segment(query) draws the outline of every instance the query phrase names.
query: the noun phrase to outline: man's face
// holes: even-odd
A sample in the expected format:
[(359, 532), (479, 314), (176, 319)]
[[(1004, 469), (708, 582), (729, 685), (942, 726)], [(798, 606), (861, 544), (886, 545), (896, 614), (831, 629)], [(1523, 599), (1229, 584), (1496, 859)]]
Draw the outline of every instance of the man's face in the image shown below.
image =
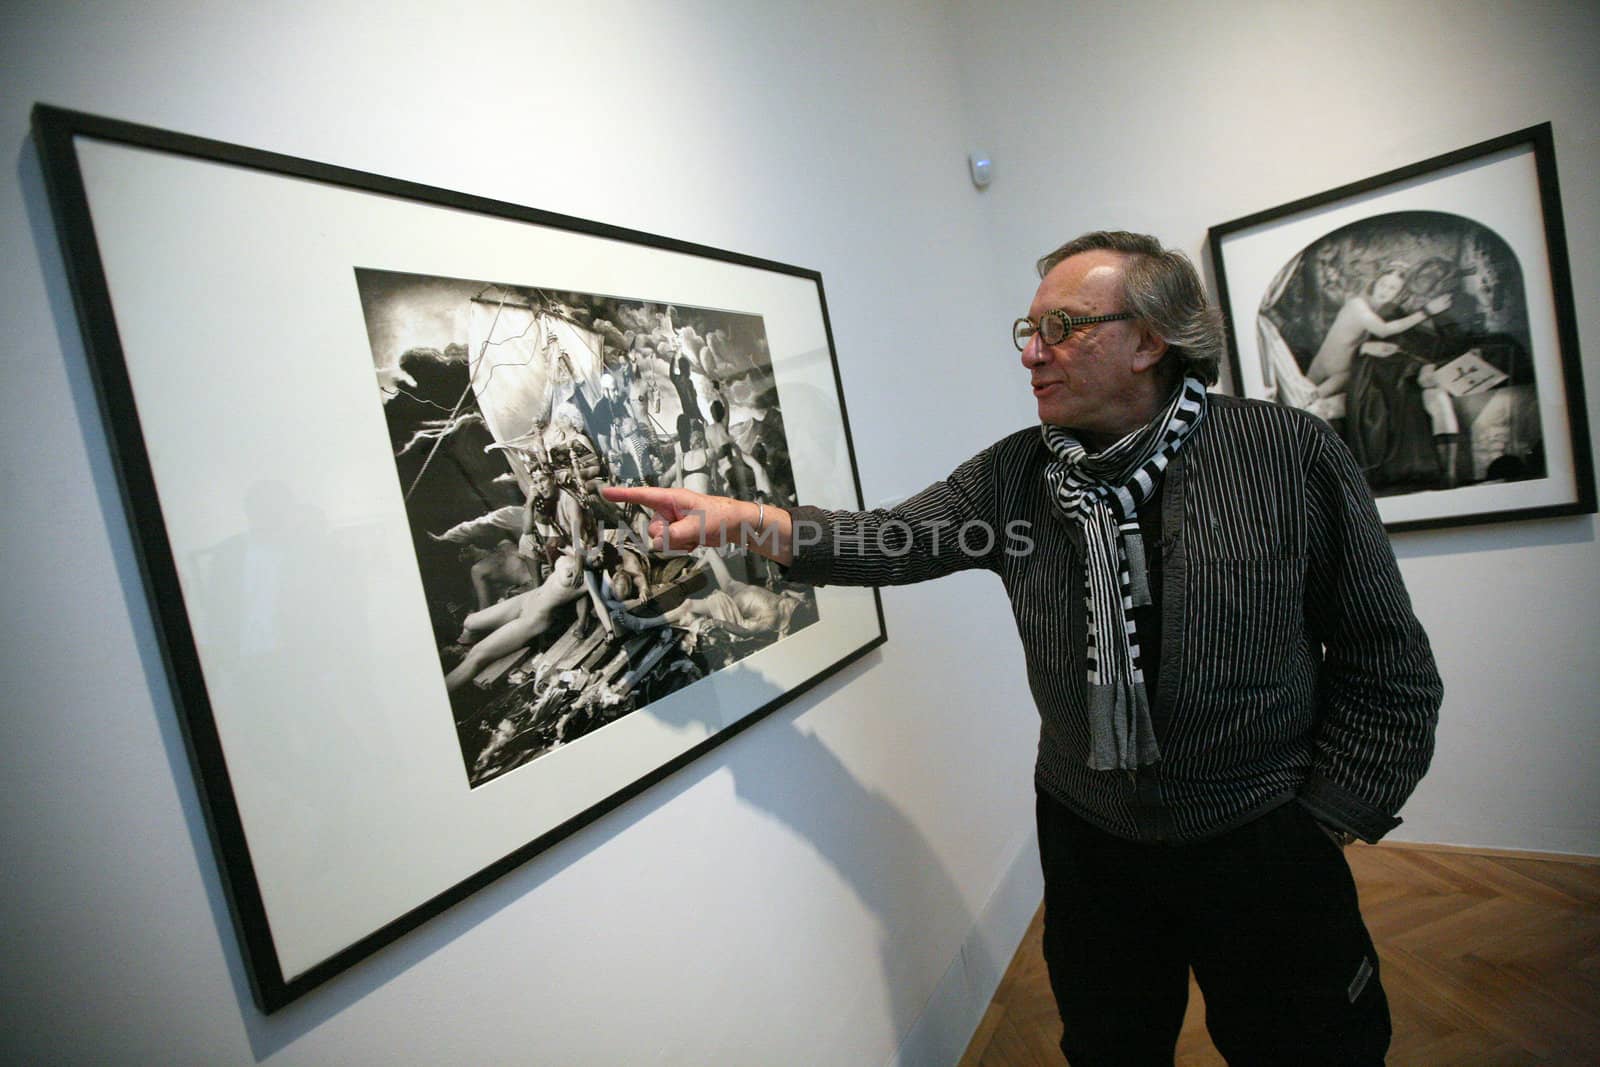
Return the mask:
[[(1129, 411), (1140, 394), (1140, 383), (1132, 368), (1143, 334), (1135, 320), (1120, 320), (1075, 327), (1060, 344), (1049, 346), (1035, 332), (1020, 357), (1029, 374), (1040, 421), (1095, 436), (1120, 436), (1144, 422)], [(1113, 252), (1096, 250), (1072, 256), (1056, 266), (1040, 283), (1027, 315), (1036, 322), (1049, 310), (1060, 309), (1075, 317), (1123, 312), (1122, 287), (1123, 256)]]

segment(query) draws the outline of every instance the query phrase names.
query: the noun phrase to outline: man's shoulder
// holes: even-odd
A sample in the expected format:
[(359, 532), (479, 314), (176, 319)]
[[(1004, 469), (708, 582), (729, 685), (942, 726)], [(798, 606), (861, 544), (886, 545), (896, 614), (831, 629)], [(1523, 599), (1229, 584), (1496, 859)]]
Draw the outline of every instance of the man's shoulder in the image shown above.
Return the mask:
[(1323, 419), (1306, 411), (1274, 402), (1212, 393), (1208, 398), (1209, 409), (1206, 420), (1217, 431), (1230, 435), (1276, 434), (1317, 447), (1329, 437), (1335, 436), (1331, 426)]
[(1017, 430), (1000, 439), (991, 446), (992, 451), (1011, 453), (1033, 451), (1045, 447), (1040, 425), (1036, 423)]
[(987, 457), (999, 471), (1020, 472), (1046, 461), (1049, 455), (1040, 426), (1033, 424), (1010, 433), (979, 453), (980, 457)]
[(989, 462), (1004, 466), (1025, 462), (1034, 457), (1048, 454), (1039, 423), (1008, 434), (969, 457), (966, 463)]
[(1305, 411), (1272, 401), (1239, 397), (1228, 394), (1212, 392), (1207, 395), (1208, 404), (1217, 412), (1227, 412), (1236, 416), (1257, 416), (1268, 419), (1280, 419), (1290, 423), (1298, 421), (1302, 418), (1316, 418)]
[(956, 481), (976, 479), (998, 486), (1026, 483), (1041, 476), (1041, 469), (1050, 457), (1039, 426), (1035, 425), (1016, 430), (979, 451), (960, 464), (950, 476)]

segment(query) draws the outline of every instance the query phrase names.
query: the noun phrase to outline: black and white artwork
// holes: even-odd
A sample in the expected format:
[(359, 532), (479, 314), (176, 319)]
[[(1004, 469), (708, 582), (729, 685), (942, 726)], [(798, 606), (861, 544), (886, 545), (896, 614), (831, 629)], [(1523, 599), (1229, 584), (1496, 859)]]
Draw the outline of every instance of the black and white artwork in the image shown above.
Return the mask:
[(788, 443), (762, 319), (758, 315), (523, 285), (356, 269), (375, 375), (468, 782), (475, 787), (621, 718), (817, 621), (816, 597), (757, 555), (711, 551), (665, 554), (650, 544), (645, 510), (608, 503), (597, 491), (606, 483), (672, 486), (786, 506), (796, 503)]
[(272, 1013), (522, 864), (566, 862), (546, 853), (884, 643), (882, 603), (874, 589), (796, 586), (758, 557), (654, 552), (639, 511), (608, 505), (596, 490), (607, 483), (673, 485), (787, 506), (800, 497), (863, 506), (820, 273), (767, 259), (253, 148), (37, 105), (34, 136), (170, 687), (255, 1004)]
[(1330, 424), (1352, 451), (1390, 531), (1594, 512), (1596, 495), (1551, 127), (1544, 123), (1211, 227), (1209, 239), (1218, 295), (1226, 321), (1233, 385), (1240, 395), (1302, 409)]
[(1543, 478), (1546, 468), (1523, 272), (1509, 244), (1487, 226), (1459, 215), (1430, 211), (1405, 211), (1370, 216), (1321, 236), (1284, 263), (1259, 301), (1256, 322), (1263, 380), (1270, 398), (1320, 415), (1339, 431), (1358, 459), (1375, 495), (1454, 489), (1476, 483)]

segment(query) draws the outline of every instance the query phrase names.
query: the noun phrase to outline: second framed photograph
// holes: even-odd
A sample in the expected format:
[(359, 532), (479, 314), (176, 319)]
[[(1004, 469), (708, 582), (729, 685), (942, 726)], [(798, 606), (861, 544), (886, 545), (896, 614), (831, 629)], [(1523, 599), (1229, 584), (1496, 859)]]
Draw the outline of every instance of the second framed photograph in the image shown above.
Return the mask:
[(76, 303), (185, 731), (259, 1006), (275, 1010), (679, 768), (886, 639), (875, 591), (806, 587), (755, 553), (661, 552), (649, 539), (649, 513), (602, 496), (606, 484), (673, 486), (781, 507), (802, 500), (859, 507), (861, 497), (818, 272), (478, 197), (40, 105), (34, 130)]
[(1399, 530), (1596, 512), (1595, 484), (1551, 128), (1547, 123), (1214, 227), (1208, 239), (1228, 329), (1234, 381), (1241, 394), (1307, 410), (1336, 428), (1361, 464), (1388, 529)]

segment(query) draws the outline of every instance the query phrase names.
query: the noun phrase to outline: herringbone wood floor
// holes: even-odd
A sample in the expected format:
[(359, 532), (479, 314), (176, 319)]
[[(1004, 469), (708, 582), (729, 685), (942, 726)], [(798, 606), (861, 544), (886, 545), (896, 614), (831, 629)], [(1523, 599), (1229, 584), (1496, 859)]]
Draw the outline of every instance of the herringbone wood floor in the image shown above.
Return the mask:
[[(1347, 851), (1360, 890), (1363, 912), (1378, 949), (1395, 1031), (1388, 1062), (1396, 1067), (1494, 1064), (1600, 1064), (1600, 863), (1387, 844), (1374, 847), (1356, 845)], [(1041, 916), (1036, 916), (959, 1067), (1058, 1067), (1064, 1062), (1058, 1050), (1059, 1026), (1040, 949)], [(1203, 1004), (1191, 978), (1191, 997), (1175, 1060), (1180, 1067), (1223, 1064), (1205, 1033)]]

